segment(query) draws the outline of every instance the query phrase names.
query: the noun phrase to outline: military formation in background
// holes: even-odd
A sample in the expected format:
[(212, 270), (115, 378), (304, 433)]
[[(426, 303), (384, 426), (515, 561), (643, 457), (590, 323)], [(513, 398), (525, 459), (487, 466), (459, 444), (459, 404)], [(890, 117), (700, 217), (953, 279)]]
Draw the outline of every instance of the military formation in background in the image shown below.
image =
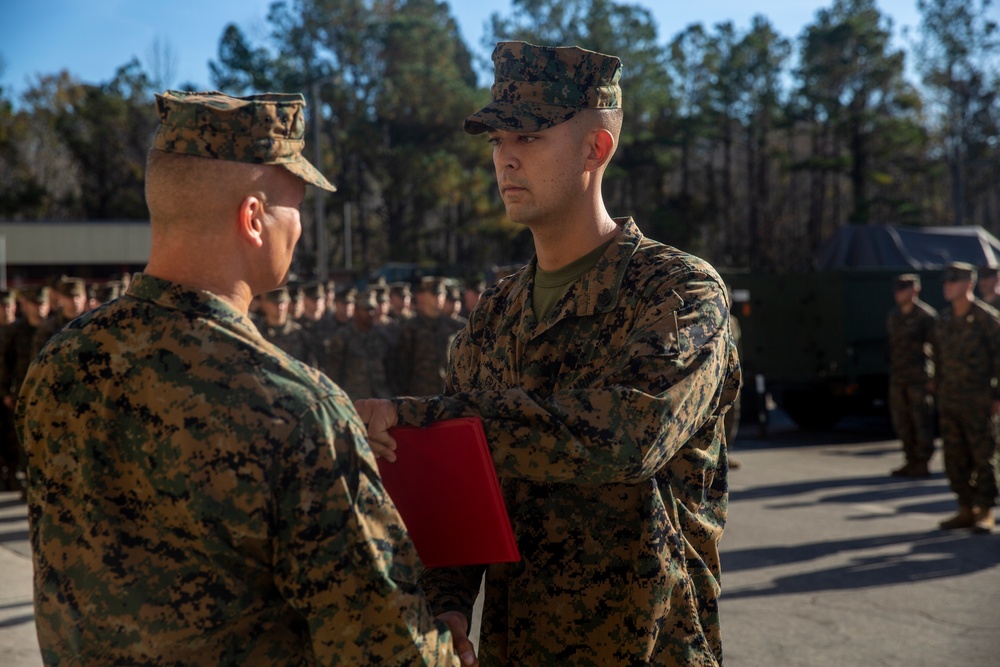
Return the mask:
[(80, 278), (62, 276), (48, 284), (27, 286), (0, 292), (1, 315), (0, 324), (0, 440), (0, 490), (6, 491), (17, 490), (23, 492), (23, 453), (13, 429), (13, 411), (18, 394), (30, 363), (48, 340), (53, 335), (69, 322), (85, 312), (119, 296), (130, 278), (126, 275), (120, 279), (88, 284)]
[(485, 286), (482, 282), (465, 283), (465, 293), (452, 278), (424, 277), (418, 284), (375, 282), (361, 288), (318, 282), (294, 283), (260, 296), (252, 307), (254, 321), (266, 339), (300, 361), (320, 369), (346, 391), (353, 400), (409, 395), (433, 395), (442, 392), (449, 347), (454, 336), (467, 322), (464, 315), (477, 301)]
[[(445, 389), (443, 375), (452, 338), (466, 324), (466, 317), (485, 288), (484, 281), (460, 282), (452, 278), (427, 277), (414, 287), (408, 282), (370, 284), (359, 290), (352, 286), (338, 286), (333, 282), (296, 282), (256, 298), (252, 315), (256, 326), (267, 340), (309, 366), (319, 368), (346, 391), (352, 399), (439, 394)], [(80, 278), (63, 276), (47, 284), (21, 287), (0, 293), (0, 439), (0, 491), (23, 490), (23, 454), (13, 430), (13, 408), (30, 363), (51, 336), (76, 317), (120, 296), (129, 283), (129, 275), (119, 279), (90, 284)]]
[[(929, 476), (927, 463), (933, 454), (934, 418), (935, 411), (942, 442), (944, 470), (959, 506), (957, 514), (939, 523), (944, 530), (969, 528), (976, 534), (990, 534), (995, 528), (994, 508), (998, 498), (998, 480), (1000, 476), (1000, 313), (997, 309), (997, 269), (990, 267), (978, 268), (968, 263), (954, 262), (943, 273), (944, 308), (938, 313), (919, 299), (921, 280), (916, 274), (902, 274), (895, 279), (894, 292), (897, 305), (887, 318), (890, 365), (890, 410), (907, 461), (891, 475), (916, 478)], [(977, 287), (982, 298), (975, 297)]]

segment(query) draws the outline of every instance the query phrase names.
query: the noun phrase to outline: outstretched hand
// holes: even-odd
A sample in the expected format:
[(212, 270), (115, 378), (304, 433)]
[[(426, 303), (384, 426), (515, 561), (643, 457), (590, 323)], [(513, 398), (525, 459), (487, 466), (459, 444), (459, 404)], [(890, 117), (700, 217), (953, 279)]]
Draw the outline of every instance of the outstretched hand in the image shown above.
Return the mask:
[(367, 427), (367, 434), (370, 446), (376, 457), (380, 457), (392, 462), (396, 461), (396, 443), (387, 430), (398, 423), (398, 417), (395, 405), (389, 399), (360, 399), (354, 405), (356, 410)]

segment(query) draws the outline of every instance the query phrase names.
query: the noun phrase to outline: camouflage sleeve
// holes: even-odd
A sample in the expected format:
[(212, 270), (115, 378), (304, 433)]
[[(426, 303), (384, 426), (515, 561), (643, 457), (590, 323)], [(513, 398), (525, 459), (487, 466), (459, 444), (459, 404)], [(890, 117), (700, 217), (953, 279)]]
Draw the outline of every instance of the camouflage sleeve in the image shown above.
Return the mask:
[(457, 611), (465, 615), (471, 625), (475, 600), (479, 592), (483, 575), (486, 569), (485, 564), (464, 567), (428, 568), (420, 575), (419, 584), (426, 595), (432, 610), (435, 615), (450, 611)]
[(306, 413), (275, 464), (274, 482), (276, 549), (274, 556), (277, 588), (301, 614), (309, 625), (314, 651), (320, 664), (457, 665), (446, 626), (435, 622), (417, 584), (419, 561), (402, 521), (382, 487), (372, 453), (367, 444), (360, 419), (333, 399), (320, 403)]
[(991, 391), (993, 400), (1000, 400), (1000, 318), (994, 311), (988, 313), (987, 322), (987, 338), (992, 365), (991, 382)]
[(940, 357), (942, 324), (940, 313), (935, 319), (932, 327), (930, 336), (931, 344), (931, 364), (933, 368), (933, 382), (938, 389), (943, 378), (943, 368)]
[(393, 375), (392, 382), (399, 393), (408, 393), (411, 383), (414, 351), (413, 320), (403, 321), (396, 344), (390, 354), (391, 361), (390, 366)]
[(0, 398), (16, 395), (18, 388), (14, 387), (13, 376), (13, 371), (15, 360), (14, 337), (8, 334), (0, 340)]
[(344, 360), (346, 347), (345, 340), (346, 327), (336, 330), (327, 341), (325, 349), (325, 359), (324, 370), (335, 383), (342, 386), (344, 381)]
[(733, 382), (738, 383), (735, 352), (728, 326), (728, 301), (721, 282), (706, 273), (691, 272), (681, 280), (635, 296), (635, 314), (625, 344), (610, 350), (595, 342), (595, 363), (600, 359), (601, 369), (583, 375), (576, 383), (544, 398), (518, 387), (494, 390), (463, 386), (463, 376), (476, 373), (484, 332), (480, 326), (461, 332), (453, 350), (454, 357), (447, 395), (422, 399), (396, 399), (401, 422), (422, 425), (443, 418), (478, 414), (483, 418), (498, 474), (539, 482), (563, 482), (583, 484), (633, 483), (650, 478), (710, 419), (721, 403), (734, 400)]

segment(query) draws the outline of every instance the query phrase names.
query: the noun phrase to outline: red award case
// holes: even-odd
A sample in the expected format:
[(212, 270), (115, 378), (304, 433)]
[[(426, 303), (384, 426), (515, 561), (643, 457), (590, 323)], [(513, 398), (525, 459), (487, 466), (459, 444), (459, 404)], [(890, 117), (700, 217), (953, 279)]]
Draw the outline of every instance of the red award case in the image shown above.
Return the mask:
[(383, 484), (405, 523), (421, 559), (426, 567), (439, 567), (519, 561), (520, 557), (480, 419), (476, 416), (439, 421), (428, 427), (394, 427), (388, 432), (397, 441), (396, 462), (377, 459)]

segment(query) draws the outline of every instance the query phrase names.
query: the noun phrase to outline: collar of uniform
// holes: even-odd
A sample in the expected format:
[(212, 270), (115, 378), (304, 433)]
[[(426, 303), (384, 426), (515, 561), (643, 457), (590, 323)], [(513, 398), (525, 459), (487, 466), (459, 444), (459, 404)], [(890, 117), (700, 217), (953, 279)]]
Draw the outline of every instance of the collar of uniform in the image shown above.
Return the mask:
[(621, 228), (615, 241), (608, 248), (592, 269), (571, 286), (566, 295), (553, 310), (543, 323), (537, 323), (533, 309), (526, 308), (531, 289), (537, 257), (533, 257), (529, 265), (521, 271), (511, 292), (511, 303), (519, 303), (520, 317), (515, 334), (523, 338), (530, 338), (540, 334), (564, 318), (587, 316), (612, 310), (616, 307), (621, 283), (627, 270), (630, 259), (644, 237), (631, 217), (613, 219)]
[(133, 276), (125, 294), (139, 299), (153, 302), (165, 308), (191, 314), (222, 323), (235, 330), (251, 334), (254, 338), (259, 338), (260, 334), (249, 318), (238, 311), (227, 302), (210, 292), (202, 290), (195, 290), (173, 282), (140, 273)]

